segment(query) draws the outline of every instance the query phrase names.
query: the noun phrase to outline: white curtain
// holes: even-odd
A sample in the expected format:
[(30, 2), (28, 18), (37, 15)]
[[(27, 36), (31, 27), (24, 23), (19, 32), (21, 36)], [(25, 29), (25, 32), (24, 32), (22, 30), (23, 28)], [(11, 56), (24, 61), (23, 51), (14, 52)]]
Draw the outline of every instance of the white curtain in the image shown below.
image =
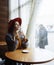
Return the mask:
[(35, 36), (35, 30), (37, 26), (36, 25), (36, 20), (37, 10), (40, 3), (40, 0), (33, 0), (31, 6), (31, 11), (29, 23), (27, 30), (27, 36), (29, 40), (29, 47), (35, 47), (35, 41), (36, 43), (35, 39), (36, 41)]

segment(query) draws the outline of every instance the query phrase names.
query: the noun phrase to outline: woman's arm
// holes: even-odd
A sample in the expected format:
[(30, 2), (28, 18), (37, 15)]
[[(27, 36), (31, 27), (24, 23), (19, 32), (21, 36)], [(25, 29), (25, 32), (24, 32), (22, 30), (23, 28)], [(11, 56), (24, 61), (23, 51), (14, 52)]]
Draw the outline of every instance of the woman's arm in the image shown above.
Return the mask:
[(8, 47), (9, 52), (10, 51), (12, 51), (16, 49), (16, 45), (18, 44), (18, 41), (13, 39), (10, 35), (6, 35), (5, 39)]

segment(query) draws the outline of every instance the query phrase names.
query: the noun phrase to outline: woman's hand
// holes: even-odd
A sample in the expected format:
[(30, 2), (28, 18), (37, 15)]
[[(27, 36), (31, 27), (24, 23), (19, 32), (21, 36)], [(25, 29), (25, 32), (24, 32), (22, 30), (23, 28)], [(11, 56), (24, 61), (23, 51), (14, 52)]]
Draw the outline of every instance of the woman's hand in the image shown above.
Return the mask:
[(18, 40), (20, 38), (18, 36), (14, 36), (16, 37), (14, 38)]
[(28, 42), (28, 39), (25, 39), (25, 43)]
[(15, 35), (15, 39), (19, 40), (17, 39), (19, 39), (19, 34), (17, 32)]

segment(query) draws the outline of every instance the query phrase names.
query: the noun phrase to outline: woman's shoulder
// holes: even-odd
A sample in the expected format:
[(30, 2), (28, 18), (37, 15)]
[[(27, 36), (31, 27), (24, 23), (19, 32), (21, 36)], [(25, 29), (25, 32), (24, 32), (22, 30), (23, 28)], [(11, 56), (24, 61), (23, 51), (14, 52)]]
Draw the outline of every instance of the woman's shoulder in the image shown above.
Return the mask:
[(7, 32), (6, 37), (12, 37), (12, 36), (9, 32), (8, 34)]

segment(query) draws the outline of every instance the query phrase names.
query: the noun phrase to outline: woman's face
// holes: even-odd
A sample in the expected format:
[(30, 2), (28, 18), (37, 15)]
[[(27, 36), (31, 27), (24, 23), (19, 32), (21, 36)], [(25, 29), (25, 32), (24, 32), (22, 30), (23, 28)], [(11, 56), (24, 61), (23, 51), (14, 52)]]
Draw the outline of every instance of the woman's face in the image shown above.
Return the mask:
[(18, 22), (16, 20), (15, 25), (15, 30), (19, 30), (20, 28), (20, 26)]

